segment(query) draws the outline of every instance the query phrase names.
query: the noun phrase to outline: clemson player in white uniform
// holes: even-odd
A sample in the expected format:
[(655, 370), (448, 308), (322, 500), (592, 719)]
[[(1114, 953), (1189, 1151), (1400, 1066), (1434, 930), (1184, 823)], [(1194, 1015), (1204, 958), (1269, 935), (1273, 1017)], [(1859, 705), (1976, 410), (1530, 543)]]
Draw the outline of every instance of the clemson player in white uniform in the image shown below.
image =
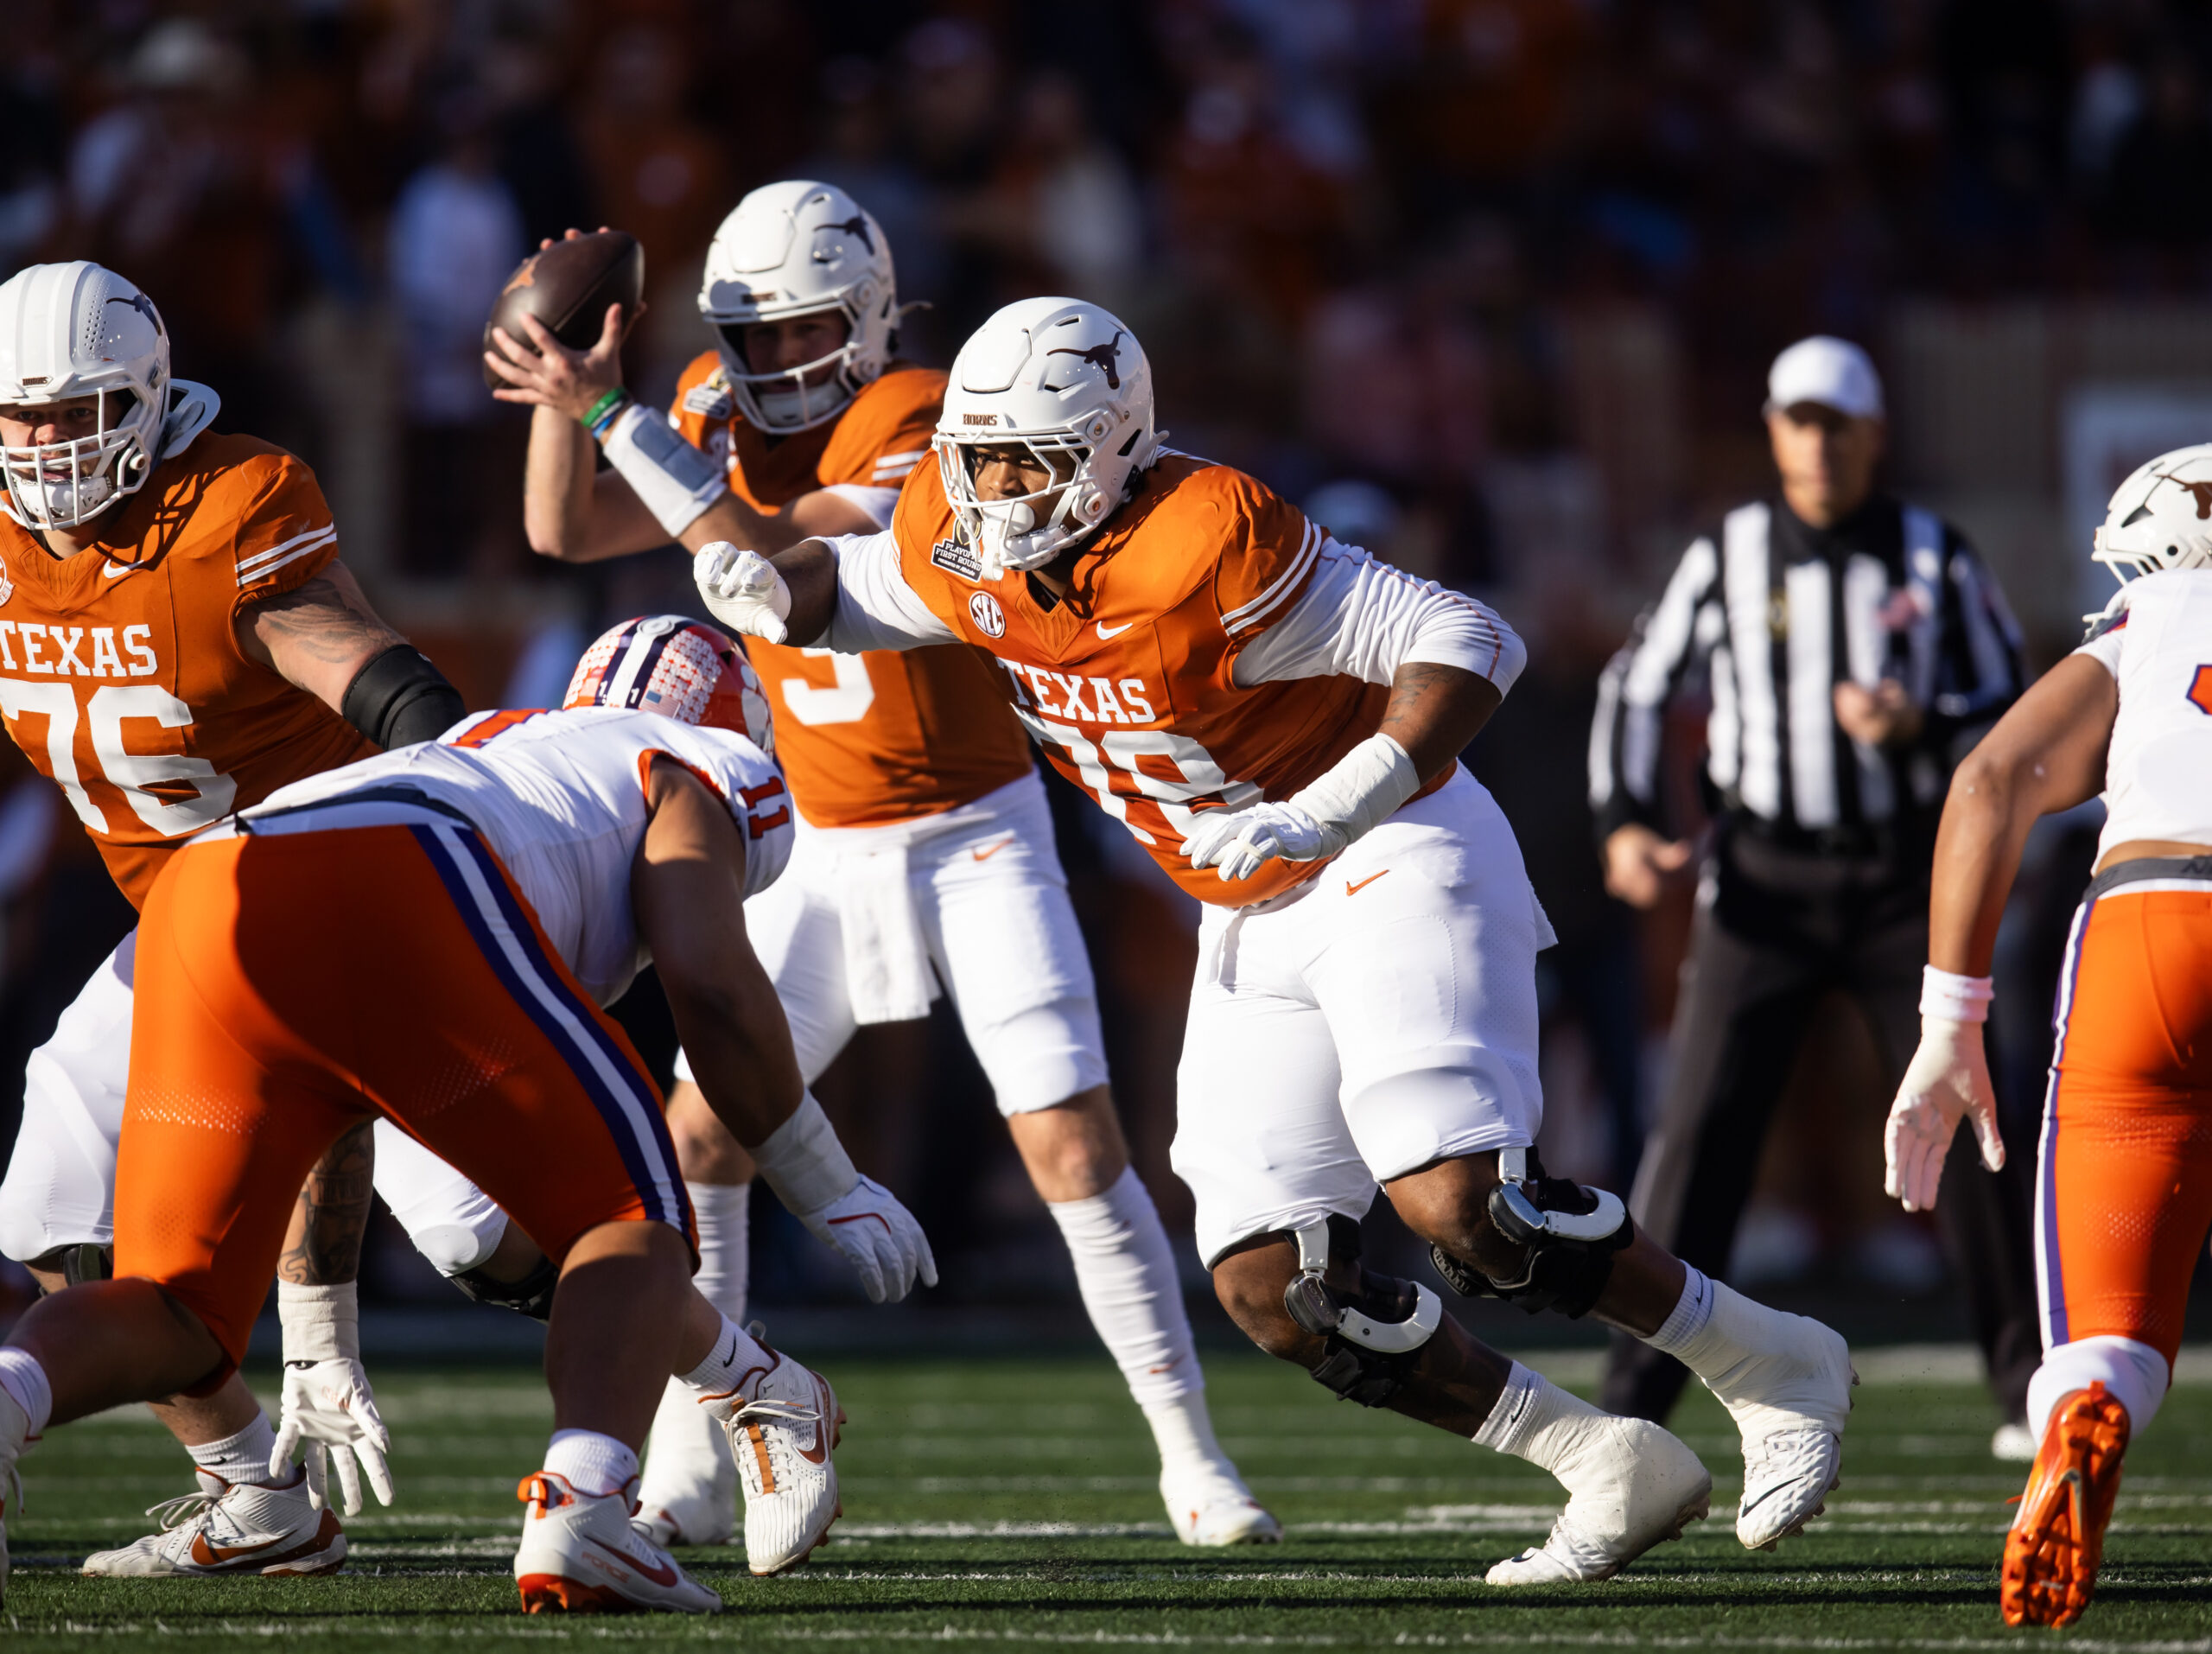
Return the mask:
[[(655, 1087), (620, 1028), (601, 1011), (648, 962), (660, 970), (709, 1102), (795, 1203), (858, 1180), (817, 1109), (808, 1109), (779, 1006), (745, 938), (743, 903), (782, 871), (791, 835), (781, 776), (747, 729), (744, 660), (727, 638), (677, 617), (645, 626), (583, 674), (588, 704), (556, 712), (485, 713), (435, 742), (371, 759), (293, 786), (198, 837), (170, 859), (145, 908), (130, 1101), (117, 1182), (117, 1278), (55, 1295), (23, 1317), (0, 1352), (0, 1485), (14, 1485), (16, 1459), (49, 1423), (234, 1371), (274, 1268), (290, 1199), (308, 1167), (362, 1114), (387, 1118), (488, 1190), (563, 1268), (547, 1341), (556, 1427), (543, 1466), (518, 1491), (529, 1508), (513, 1568), (526, 1612), (643, 1607), (704, 1613), (720, 1605), (630, 1524), (640, 1444), (670, 1370), (679, 1371), (693, 1405), (746, 1440), (801, 1558), (836, 1514), (836, 1399), (825, 1379), (752, 1339), (690, 1289), (690, 1214)], [(894, 1201), (869, 1206), (901, 1244), (908, 1279), (926, 1255), (918, 1230)]]
[[(0, 712), (25, 755), (61, 788), (126, 897), (143, 907), (156, 875), (187, 836), (297, 779), (439, 732), (462, 713), (461, 699), (431, 664), (372, 612), (340, 557), (336, 527), (312, 472), (292, 455), (249, 436), (211, 432), (220, 403), (209, 387), (172, 378), (169, 340), (152, 299), (117, 273), (82, 261), (27, 267), (0, 288)], [(191, 1555), (206, 1514), (188, 1497), (168, 1534), (86, 1560), (92, 1572), (280, 1572), (343, 1545), (320, 1501), (324, 1439), (355, 1440), (381, 1497), (391, 1498), (365, 1395), (351, 1389), (354, 1248), (325, 1246), (317, 1199), (342, 1189), (366, 1216), (366, 1131), (343, 1142), (308, 1187), (279, 1295), (288, 1335), (281, 1448), (257, 1402), (234, 1377), (211, 1394), (173, 1397), (155, 1410), (193, 1454), (204, 1498), (251, 1512), (251, 1539)], [(25, 1263), (49, 1291), (106, 1273), (117, 1144), (124, 1108), (134, 1003), (135, 932), (95, 972), (26, 1069), (24, 1116), (0, 1193), (0, 1250)], [(360, 1504), (353, 1457), (339, 1454), (349, 1513)], [(304, 1473), (283, 1460), (303, 1435), (312, 1444)]]
[(772, 561), (725, 546), (700, 553), (695, 567), (709, 608), (736, 630), (849, 650), (966, 643), (1051, 758), (1206, 907), (1181, 1071), (1174, 1165), (1197, 1196), (1198, 1244), (1224, 1306), (1253, 1339), (1346, 1398), (1389, 1408), (1547, 1466), (1573, 1494), (1547, 1544), (1492, 1568), (1497, 1584), (1600, 1579), (1707, 1511), (1710, 1478), (1688, 1448), (1656, 1425), (1601, 1415), (1468, 1337), (1426, 1288), (1362, 1270), (1355, 1227), (1380, 1186), (1463, 1288), (1599, 1316), (1663, 1344), (1712, 1384), (1739, 1422), (1747, 1464), (1738, 1536), (1761, 1548), (1802, 1528), (1834, 1484), (1851, 1377), (1843, 1340), (1819, 1324), (1755, 1306), (1637, 1237), (1618, 1198), (1542, 1176), (1530, 1148), (1541, 1119), (1533, 963), (1550, 936), (1497, 806), (1455, 760), (1518, 673), (1522, 646), (1496, 614), (1344, 547), (1249, 475), (1160, 447), (1147, 360), (1126, 326), (1092, 303), (1044, 297), (1007, 306), (967, 341), (954, 365), (936, 444), (940, 465), (908, 480), (890, 532), (801, 545)]
[(1954, 777), (1936, 845), (1922, 1044), (1901, 1085), (1886, 1133), (1889, 1193), (1916, 1211), (1934, 1206), (1944, 1157), (1962, 1115), (1971, 1117), (1992, 1169), (2004, 1160), (1980, 1031), (1993, 993), (1989, 974), (1997, 932), (2026, 837), (2037, 817), (2103, 794), (2107, 811), (2094, 876), (2075, 919), (2056, 1007), (2056, 1035), (2039, 1150), (2037, 1250), (2044, 1358), (2029, 1388), (2029, 1422), (2041, 1445), (2005, 1548), (1999, 1602), (2006, 1624), (2070, 1625), (2090, 1601), (2126, 1452), (2159, 1410), (2182, 1335), (2190, 1283), (2212, 1225), (2212, 444), (2160, 455), (2116, 490), (2093, 553), (2125, 582), (2082, 646), (2034, 685), (1971, 754)]
[[(791, 873), (749, 912), (753, 937), (783, 999), (810, 1082), (861, 1025), (924, 1016), (940, 988), (951, 997), (1032, 1177), (1068, 1244), (1088, 1310), (1153, 1428), (1162, 1459), (1161, 1491), (1179, 1537), (1210, 1546), (1275, 1539), (1280, 1532), (1215, 1440), (1172, 1254), (1152, 1199), (1133, 1171), (1110, 1098), (1090, 973), (1027, 739), (1005, 708), (993, 670), (966, 648), (841, 654), (747, 641), (781, 722), (783, 761), (803, 820)], [(625, 401), (617, 384), (618, 314), (592, 353), (564, 352), (543, 329), (486, 359), (514, 386), (506, 399), (535, 404), (525, 516), (539, 550), (581, 561), (624, 555), (677, 539), (691, 550), (727, 540), (772, 552), (812, 535), (874, 532), (888, 525), (900, 485), (928, 455), (945, 377), (892, 356), (898, 310), (892, 256), (874, 219), (835, 187), (799, 180), (754, 190), (724, 222), (709, 252), (699, 307), (721, 339), (686, 370), (667, 420)], [(681, 1064), (669, 1116), (701, 1224), (702, 1288), (733, 1317), (742, 1318), (749, 1166), (697, 1097)], [(731, 1469), (721, 1447), (672, 1388), (647, 1464), (644, 1517), (662, 1542), (717, 1543), (729, 1528)], [(593, 474), (592, 432), (612, 465)]]

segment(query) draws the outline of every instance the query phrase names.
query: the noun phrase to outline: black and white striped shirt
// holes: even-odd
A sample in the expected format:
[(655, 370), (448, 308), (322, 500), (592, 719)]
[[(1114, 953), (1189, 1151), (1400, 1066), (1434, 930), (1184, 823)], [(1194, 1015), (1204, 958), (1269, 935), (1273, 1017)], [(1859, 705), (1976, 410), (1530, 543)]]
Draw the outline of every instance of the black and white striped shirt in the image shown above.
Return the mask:
[[(1931, 812), (1942, 800), (1961, 733), (1993, 722), (2025, 686), (2018, 629), (1993, 579), (1959, 533), (1929, 512), (1878, 494), (1850, 518), (1825, 531), (1808, 527), (1777, 499), (1744, 505), (1689, 547), (1666, 589), (1605, 671), (1589, 752), (1591, 801), (1601, 836), (1632, 821), (1661, 827), (1661, 739), (1669, 703), (1684, 689), (1701, 685), (1710, 697), (1706, 773), (1719, 805), (1784, 836), (1838, 837)], [(1879, 749), (1847, 738), (1833, 716), (1834, 687), (1847, 680), (1872, 687), (1885, 677), (1901, 681), (1923, 715), (1923, 729), (1909, 747)]]

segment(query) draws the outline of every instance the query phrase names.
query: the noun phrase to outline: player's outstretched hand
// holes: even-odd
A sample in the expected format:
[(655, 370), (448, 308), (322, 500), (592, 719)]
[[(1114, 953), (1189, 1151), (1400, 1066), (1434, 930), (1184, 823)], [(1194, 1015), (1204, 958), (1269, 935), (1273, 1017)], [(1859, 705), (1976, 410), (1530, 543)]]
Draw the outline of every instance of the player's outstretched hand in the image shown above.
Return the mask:
[(1246, 880), (1273, 858), (1298, 862), (1323, 860), (1341, 851), (1348, 842), (1341, 830), (1323, 824), (1303, 809), (1288, 803), (1261, 803), (1238, 811), (1216, 810), (1200, 815), (1179, 848), (1195, 869), (1216, 865), (1224, 881)]
[(381, 1420), (364, 1366), (356, 1359), (337, 1357), (315, 1361), (287, 1361), (283, 1370), (281, 1414), (270, 1467), (273, 1475), (283, 1473), (296, 1447), (305, 1444), (304, 1464), (312, 1505), (319, 1510), (327, 1503), (327, 1470), (334, 1462), (346, 1516), (358, 1515), (363, 1506), (361, 1483), (364, 1471), (381, 1505), (391, 1505), (395, 1492), (386, 1460), (391, 1445), (390, 1432)]
[(1983, 1044), (1982, 1025), (1923, 1016), (1923, 1039), (1908, 1068), (1885, 1129), (1885, 1192), (1912, 1212), (1933, 1209), (1944, 1164), (1961, 1116), (1971, 1117), (1986, 1167), (1993, 1172), (2002, 1168), (2005, 1158)]
[(723, 540), (705, 544), (695, 556), (694, 579), (710, 613), (732, 631), (778, 644), (785, 643), (792, 595), (780, 574), (766, 558)]
[(843, 1197), (815, 1212), (798, 1214), (803, 1224), (818, 1238), (839, 1251), (855, 1269), (872, 1303), (903, 1300), (918, 1276), (923, 1284), (934, 1287), (938, 1278), (931, 1250), (918, 1222), (888, 1190), (863, 1175)]

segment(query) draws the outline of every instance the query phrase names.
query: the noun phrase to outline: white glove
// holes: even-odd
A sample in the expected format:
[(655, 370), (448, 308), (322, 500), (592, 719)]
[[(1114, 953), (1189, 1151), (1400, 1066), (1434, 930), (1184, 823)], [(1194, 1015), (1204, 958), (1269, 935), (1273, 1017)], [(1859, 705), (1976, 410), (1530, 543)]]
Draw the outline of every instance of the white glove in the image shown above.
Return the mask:
[(766, 557), (723, 540), (708, 544), (695, 555), (694, 579), (709, 612), (732, 631), (776, 644), (785, 643), (791, 595), (781, 575)]
[(327, 1461), (334, 1460), (347, 1517), (361, 1511), (360, 1472), (364, 1467), (381, 1504), (391, 1505), (395, 1492), (385, 1460), (391, 1443), (360, 1359), (355, 1285), (303, 1286), (279, 1281), (278, 1301), (284, 1360), (280, 1418), (270, 1467), (272, 1474), (282, 1474), (296, 1447), (305, 1442), (304, 1465), (313, 1508), (321, 1509), (326, 1502)]
[(1906, 1072), (1888, 1118), (1885, 1135), (1885, 1192), (1911, 1212), (1933, 1210), (1943, 1167), (1961, 1115), (1971, 1116), (1986, 1167), (1994, 1173), (2006, 1160), (1984, 1051), (1981, 1024), (1923, 1015), (1922, 1040)]
[(796, 1214), (813, 1235), (841, 1253), (855, 1269), (872, 1303), (896, 1301), (908, 1295), (918, 1274), (923, 1283), (934, 1288), (938, 1278), (931, 1250), (918, 1222), (887, 1189), (861, 1175), (845, 1195), (817, 1209)]
[(1350, 838), (1340, 828), (1323, 824), (1295, 803), (1262, 803), (1237, 811), (1215, 810), (1200, 814), (1179, 849), (1196, 869), (1217, 865), (1221, 880), (1228, 881), (1249, 878), (1267, 862), (1278, 857), (1295, 863), (1331, 858), (1346, 847)]
[(305, 1442), (304, 1463), (312, 1507), (321, 1510), (327, 1501), (327, 1461), (335, 1465), (346, 1516), (354, 1516), (362, 1510), (361, 1477), (364, 1471), (381, 1505), (391, 1505), (395, 1492), (386, 1460), (391, 1439), (378, 1414), (365, 1370), (358, 1359), (335, 1357), (315, 1362), (287, 1362), (283, 1371), (281, 1415), (270, 1464), (271, 1474), (282, 1473), (296, 1447)]

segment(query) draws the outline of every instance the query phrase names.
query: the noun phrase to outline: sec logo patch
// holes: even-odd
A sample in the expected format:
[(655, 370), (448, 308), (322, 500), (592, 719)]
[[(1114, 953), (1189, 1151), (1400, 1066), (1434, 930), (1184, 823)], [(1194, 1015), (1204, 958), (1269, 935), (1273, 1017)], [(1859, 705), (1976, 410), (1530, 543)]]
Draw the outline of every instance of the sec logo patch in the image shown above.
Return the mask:
[(971, 596), (969, 605), (972, 620), (980, 630), (995, 639), (1002, 637), (1005, 630), (1005, 619), (1000, 604), (989, 592), (977, 592)]

